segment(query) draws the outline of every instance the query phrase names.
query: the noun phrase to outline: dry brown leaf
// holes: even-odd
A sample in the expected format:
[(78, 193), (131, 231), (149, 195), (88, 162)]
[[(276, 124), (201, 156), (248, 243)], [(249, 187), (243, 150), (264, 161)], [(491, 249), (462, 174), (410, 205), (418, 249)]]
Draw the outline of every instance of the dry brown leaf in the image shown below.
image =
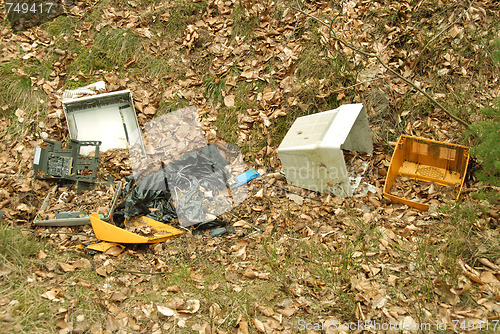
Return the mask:
[(248, 323), (246, 319), (243, 315), (240, 314), (237, 320), (236, 325), (238, 328), (238, 333), (245, 334), (249, 334), (248, 325)]
[(92, 267), (92, 265), (89, 260), (84, 258), (80, 258), (80, 259), (76, 261), (72, 264), (73, 266), (74, 267), (78, 269), (84, 268), (87, 269), (91, 269)]
[(235, 96), (231, 94), (224, 97), (224, 102), (225, 106), (229, 108), (233, 108), (235, 105)]
[(484, 271), (481, 273), (480, 280), (483, 282), (487, 284), (492, 283), (498, 283), (500, 282), (494, 274), (488, 271)]
[(167, 317), (170, 317), (176, 315), (176, 311), (175, 310), (168, 307), (164, 306), (157, 305), (157, 310), (163, 315)]
[(65, 263), (58, 262), (58, 264), (63, 271), (66, 272), (71, 272), (75, 270), (75, 267), (72, 265)]
[(234, 223), (233, 224), (234, 227), (251, 228), (251, 227), (247, 222), (243, 220), (240, 220)]
[(48, 255), (44, 252), (42, 251), (44, 250), (39, 250), (37, 253), (37, 258), (41, 260), (45, 259), (47, 256)]
[(291, 200), (297, 204), (300, 205), (302, 205), (304, 201), (304, 198), (302, 196), (291, 193), (287, 193), (287, 198)]
[(200, 301), (195, 299), (191, 300), (187, 300), (183, 307), (176, 310), (180, 313), (192, 314), (196, 313), (200, 308)]
[(457, 293), (455, 293), (451, 290), (451, 286), (443, 280), (441, 279), (436, 279), (434, 282), (434, 291), (443, 298), (444, 301), (449, 304), (454, 305), (458, 304), (460, 302), (460, 298)]
[(118, 246), (114, 246), (108, 249), (103, 253), (106, 255), (108, 255), (116, 257), (123, 253), (124, 251), (124, 247), (120, 245), (116, 245)]
[(47, 299), (51, 301), (55, 300), (58, 294), (58, 291), (56, 290), (49, 290), (42, 294), (41, 297)]
[(255, 318), (253, 319), (253, 323), (258, 332), (263, 333), (265, 333), (265, 328), (263, 323), (259, 320)]
[(271, 307), (266, 307), (259, 305), (256, 306), (256, 307), (258, 311), (262, 313), (264, 315), (268, 317), (270, 317), (274, 315), (275, 314)]
[(166, 290), (168, 292), (182, 293), (181, 292), (181, 290), (179, 286), (175, 285), (171, 286), (168, 286)]
[(122, 292), (113, 292), (111, 296), (109, 298), (110, 301), (118, 302), (122, 302), (124, 300), (128, 298), (127, 295)]
[(58, 318), (56, 321), (56, 326), (61, 329), (63, 329), (67, 328), (68, 325), (66, 320), (66, 316), (65, 316)]
[(119, 325), (116, 319), (112, 315), (108, 314), (107, 316), (106, 323), (106, 329), (111, 332), (117, 331), (119, 329)]
[(264, 189), (262, 188), (260, 189), (259, 189), (257, 193), (253, 196), (253, 198), (258, 199), (263, 199), (264, 197), (264, 193), (263, 195)]
[(286, 317), (289, 317), (295, 314), (298, 310), (296, 307), (290, 307), (288, 306), (283, 309), (279, 309), (277, 312), (281, 314)]
[(156, 108), (152, 106), (148, 105), (150, 106), (145, 107), (143, 111), (144, 113), (144, 114), (148, 115), (152, 115), (156, 114)]
[(105, 268), (104, 267), (100, 267), (96, 269), (96, 273), (100, 275), (100, 276), (107, 277), (107, 273)]

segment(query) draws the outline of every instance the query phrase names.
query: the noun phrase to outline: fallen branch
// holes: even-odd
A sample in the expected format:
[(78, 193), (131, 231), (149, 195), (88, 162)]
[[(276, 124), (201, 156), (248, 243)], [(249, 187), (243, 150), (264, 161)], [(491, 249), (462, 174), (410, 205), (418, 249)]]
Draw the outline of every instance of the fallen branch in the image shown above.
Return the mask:
[(333, 26), (299, 8), (295, 8), (296, 10), (313, 19), (317, 21), (330, 29), (330, 38), (360, 54), (370, 58), (375, 58), (383, 67), (414, 88), (421, 93), (426, 97), (433, 103), (441, 109), (451, 118), (462, 124), (467, 127), (471, 125), (456, 116), (434, 98), (411, 81), (400, 74), (386, 64), (379, 55), (360, 49), (352, 44), (341, 39), (336, 36), (333, 30)]
[(115, 269), (115, 271), (123, 273), (127, 273), (139, 275), (165, 275), (170, 274), (167, 272), (156, 272), (138, 271), (132, 271), (119, 269)]
[(423, 56), (424, 52), (432, 42), (433, 42), (440, 36), (450, 28), (461, 20), (465, 13), (469, 12), (469, 11), (472, 6), (474, 2), (473, 0), (469, 5), (468, 9), (462, 12), (461, 13), (457, 19), (450, 23), (428, 41), (422, 49), (417, 59), (414, 63), (411, 69), (412, 70), (413, 70), (415, 66), (419, 63)]

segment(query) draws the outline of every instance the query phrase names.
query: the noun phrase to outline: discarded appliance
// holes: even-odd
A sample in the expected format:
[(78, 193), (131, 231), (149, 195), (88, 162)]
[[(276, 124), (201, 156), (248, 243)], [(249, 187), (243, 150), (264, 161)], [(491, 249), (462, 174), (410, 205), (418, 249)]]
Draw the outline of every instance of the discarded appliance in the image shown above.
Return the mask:
[(348, 175), (342, 150), (355, 150), (369, 154), (374, 150), (365, 108), (362, 104), (347, 104), (336, 109), (298, 118), (289, 130), (278, 148), (279, 155), (287, 181), (292, 185), (319, 192), (329, 191), (338, 196), (353, 196), (353, 190)]
[[(62, 141), (43, 140), (48, 143), (47, 148), (36, 147), (33, 162), (33, 166), (36, 178), (43, 179), (62, 179), (76, 181), (77, 185), (77, 192), (87, 189), (91, 189), (93, 184), (96, 180), (99, 149), (101, 142), (97, 141), (83, 141), (72, 139), (66, 144), (67, 148), (62, 148)], [(93, 152), (94, 156), (85, 156), (80, 153), (85, 147), (88, 152)]]
[(126, 148), (130, 146), (138, 144), (142, 147), (143, 145), (142, 138), (135, 111), (134, 104), (130, 90), (118, 91), (71, 99), (66, 99), (62, 102), (69, 129), (70, 138), (84, 141), (93, 140), (98, 140), (102, 142), (101, 149), (103, 151), (116, 148)]
[[(125, 220), (125, 230), (112, 224), (101, 220), (97, 214), (91, 214), (90, 219), (95, 235), (100, 240), (117, 243), (132, 243), (136, 244), (141, 243), (157, 243), (162, 242), (182, 234), (183, 232), (169, 225), (164, 224), (150, 218), (142, 216), (138, 217), (134, 217)], [(142, 235), (126, 230), (135, 227), (142, 227), (148, 228), (149, 235)]]
[[(55, 219), (47, 219), (38, 213), (35, 217), (33, 224), (39, 226), (56, 226), (60, 227), (65, 226), (88, 225), (90, 224), (89, 212), (77, 211), (71, 212), (63, 212), (55, 213)], [(113, 196), (108, 211), (104, 214), (99, 214), (100, 220), (109, 221), (116, 205), (119, 196), (121, 192), (122, 184), (120, 180), (113, 183), (115, 187)], [(46, 197), (40, 208), (40, 212), (47, 210), (51, 199), (58, 187), (54, 186), (49, 192)]]
[(393, 202), (400, 202), (415, 208), (422, 210), (428, 210), (430, 204), (421, 203), (391, 194), (391, 189), (397, 178), (402, 177), (429, 182), (433, 182), (440, 185), (453, 187), (456, 194), (455, 199), (457, 199), (461, 191), (467, 169), (469, 158), (469, 148), (464, 146), (404, 135), (401, 135), (394, 151), (389, 168), (384, 186), (384, 195)]

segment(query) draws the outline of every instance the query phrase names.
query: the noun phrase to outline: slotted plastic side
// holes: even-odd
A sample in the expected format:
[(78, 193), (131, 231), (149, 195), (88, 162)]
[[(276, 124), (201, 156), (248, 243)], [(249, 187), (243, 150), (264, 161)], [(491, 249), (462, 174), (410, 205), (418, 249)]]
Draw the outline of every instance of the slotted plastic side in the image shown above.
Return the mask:
[(418, 180), (430, 182), (434, 182), (441, 185), (455, 187), (457, 190), (457, 200), (461, 190), (467, 169), (469, 157), (469, 148), (465, 146), (440, 142), (432, 140), (404, 135), (401, 135), (392, 157), (384, 188), (384, 195), (392, 201), (403, 203), (421, 210), (427, 210), (429, 205), (424, 203), (420, 203), (396, 196), (391, 194), (390, 191), (397, 177), (402, 176)]

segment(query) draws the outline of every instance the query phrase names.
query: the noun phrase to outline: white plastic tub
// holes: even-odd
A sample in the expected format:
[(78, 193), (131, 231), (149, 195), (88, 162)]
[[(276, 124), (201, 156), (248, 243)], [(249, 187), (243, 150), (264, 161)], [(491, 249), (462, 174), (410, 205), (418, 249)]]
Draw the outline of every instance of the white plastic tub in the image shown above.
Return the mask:
[(342, 149), (356, 151), (371, 154), (373, 150), (373, 145), (365, 108), (362, 104), (347, 104), (336, 109), (298, 118), (289, 130), (278, 148), (278, 152), (287, 181), (292, 185), (319, 192), (330, 192), (339, 196), (353, 196), (353, 190), (350, 184)]

